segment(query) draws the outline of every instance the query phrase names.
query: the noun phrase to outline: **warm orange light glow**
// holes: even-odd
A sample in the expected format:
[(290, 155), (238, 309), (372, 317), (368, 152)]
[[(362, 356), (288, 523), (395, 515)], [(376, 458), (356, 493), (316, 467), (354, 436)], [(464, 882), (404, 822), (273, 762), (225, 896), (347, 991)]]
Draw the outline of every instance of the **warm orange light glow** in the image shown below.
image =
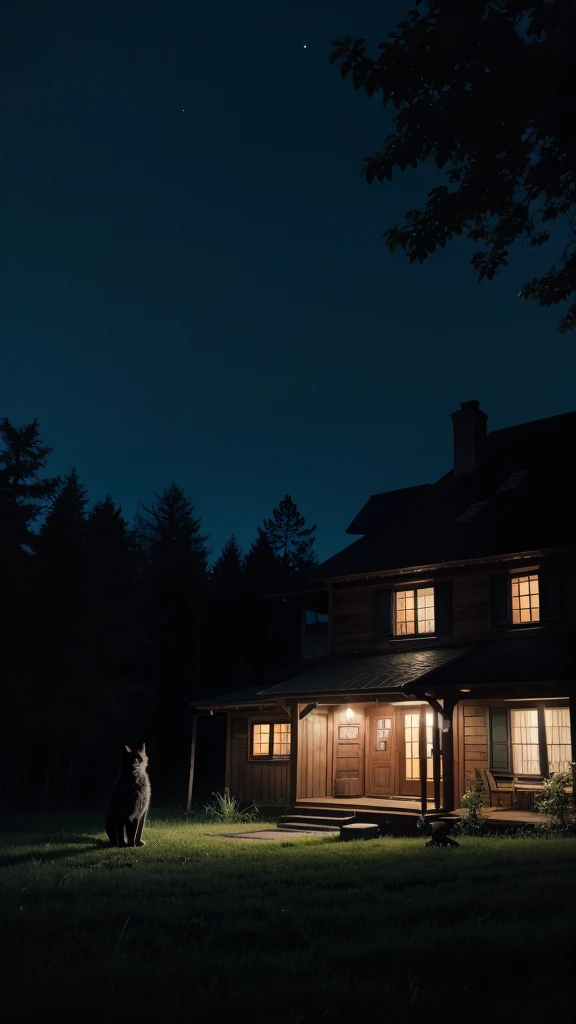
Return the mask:
[(526, 622), (540, 622), (539, 585), (538, 574), (512, 577), (511, 582), (512, 614), (512, 621), (514, 625)]
[(345, 716), (346, 720), (350, 722), (354, 720), (354, 712), (349, 706), (345, 712)]

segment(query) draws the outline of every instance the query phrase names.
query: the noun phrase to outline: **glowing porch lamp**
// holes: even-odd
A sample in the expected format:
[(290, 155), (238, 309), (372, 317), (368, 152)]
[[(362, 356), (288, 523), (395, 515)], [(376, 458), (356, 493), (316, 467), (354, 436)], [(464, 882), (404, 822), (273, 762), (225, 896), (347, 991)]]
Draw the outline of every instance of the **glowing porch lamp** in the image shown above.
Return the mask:
[(349, 707), (348, 707), (345, 713), (345, 717), (348, 722), (352, 722), (353, 721), (355, 716), (353, 710)]

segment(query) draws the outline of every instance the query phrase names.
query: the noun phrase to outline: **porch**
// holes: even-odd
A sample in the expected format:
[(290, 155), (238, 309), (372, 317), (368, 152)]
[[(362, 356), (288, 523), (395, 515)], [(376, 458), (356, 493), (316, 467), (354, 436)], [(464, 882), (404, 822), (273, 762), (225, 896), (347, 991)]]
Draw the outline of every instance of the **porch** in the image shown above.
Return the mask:
[[(373, 820), (386, 827), (393, 826), (393, 831), (402, 831), (402, 824), (412, 832), (416, 829), (416, 821), (421, 812), (419, 800), (386, 799), (367, 797), (361, 797), (348, 801), (335, 797), (325, 797), (321, 799), (303, 798), (298, 800), (293, 809), (295, 813), (326, 814), (336, 811), (347, 812), (359, 821)], [(526, 825), (533, 826), (546, 822), (548, 817), (535, 811), (487, 806), (482, 810), (489, 823), (489, 827), (499, 831)], [(460, 807), (447, 813), (429, 806), (426, 818), (433, 819), (439, 815), (443, 818), (466, 817), (467, 811)]]

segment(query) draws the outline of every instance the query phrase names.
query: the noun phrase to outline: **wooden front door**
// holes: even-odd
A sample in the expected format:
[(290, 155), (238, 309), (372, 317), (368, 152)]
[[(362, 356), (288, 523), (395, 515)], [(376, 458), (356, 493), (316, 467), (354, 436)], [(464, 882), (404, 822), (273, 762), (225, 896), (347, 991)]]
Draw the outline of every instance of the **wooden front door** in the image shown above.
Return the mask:
[(396, 719), (398, 762), (398, 795), (419, 797), (421, 793), (420, 774), (420, 757), (419, 742), (420, 714), (426, 714), (427, 780), (427, 794), (428, 798), (433, 798), (433, 763), (432, 754), (433, 732), (433, 714), (417, 707), (412, 706), (405, 709), (397, 709), (398, 713)]
[(334, 713), (334, 797), (355, 797), (364, 795), (364, 708), (354, 708), (354, 719), (346, 718), (346, 708), (337, 708)]
[(394, 708), (388, 705), (380, 705), (368, 711), (366, 722), (366, 795), (373, 797), (390, 797), (394, 791), (394, 780), (393, 775), (395, 742), (394, 717)]

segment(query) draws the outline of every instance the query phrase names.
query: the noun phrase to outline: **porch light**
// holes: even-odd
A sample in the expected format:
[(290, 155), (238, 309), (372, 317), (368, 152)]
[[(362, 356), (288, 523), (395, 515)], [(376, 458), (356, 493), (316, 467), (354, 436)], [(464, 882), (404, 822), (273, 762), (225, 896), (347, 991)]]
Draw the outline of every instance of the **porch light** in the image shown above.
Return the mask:
[(469, 688), (462, 688), (461, 687), (460, 692), (468, 693), (471, 692), (471, 689)]
[(350, 708), (352, 707), (348, 707), (345, 713), (345, 716), (346, 720), (350, 722), (354, 720), (354, 711)]

